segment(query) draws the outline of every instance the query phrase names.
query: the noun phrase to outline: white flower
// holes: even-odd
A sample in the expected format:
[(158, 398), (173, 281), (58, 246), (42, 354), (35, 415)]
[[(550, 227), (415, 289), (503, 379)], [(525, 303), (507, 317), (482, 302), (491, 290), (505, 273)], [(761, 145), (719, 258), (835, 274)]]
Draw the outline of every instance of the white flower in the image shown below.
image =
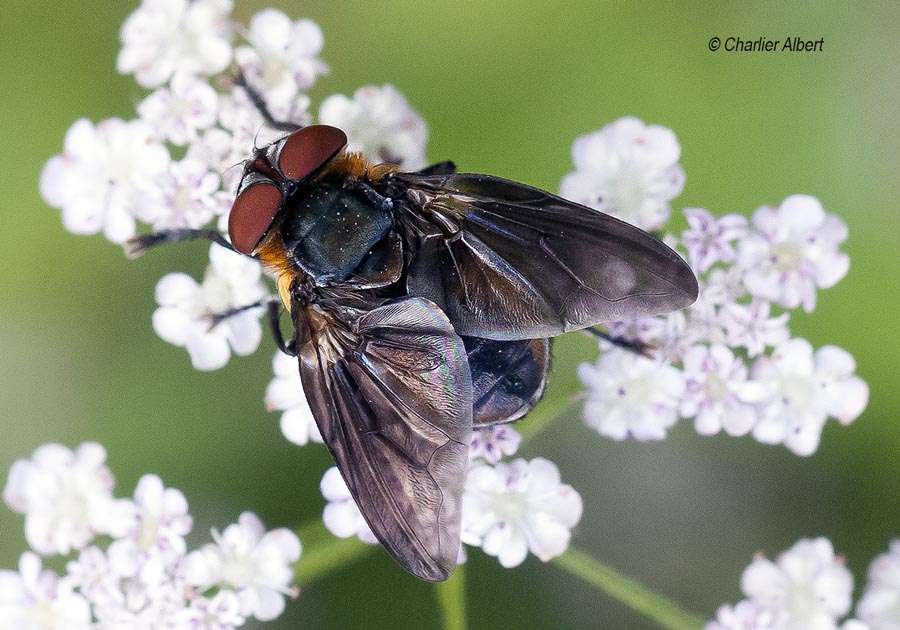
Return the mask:
[[(123, 576), (107, 555), (99, 547), (89, 547), (80, 553), (78, 559), (67, 563), (67, 574), (62, 581), (88, 599), (97, 622), (95, 630), (155, 630), (162, 628), (173, 630), (169, 624), (170, 620), (185, 607), (185, 595), (188, 591), (175, 566), (167, 567), (165, 573), (154, 576), (155, 580), (147, 581), (135, 576)], [(180, 555), (175, 560), (182, 560)]]
[(216, 123), (218, 112), (218, 94), (208, 83), (188, 74), (176, 74), (172, 81), (170, 88), (159, 88), (144, 99), (137, 107), (138, 115), (155, 128), (160, 138), (171, 142), (176, 145), (185, 145), (196, 139), (200, 130), (207, 129)]
[(870, 624), (873, 630), (900, 630), (900, 540), (893, 540), (890, 544), (889, 551), (876, 557), (868, 568), (868, 582), (861, 598), (857, 605), (857, 613), (861, 620)]
[(312, 86), (318, 76), (327, 72), (328, 68), (318, 57), (322, 49), (324, 40), (320, 27), (311, 20), (292, 21), (281, 11), (270, 7), (259, 12), (251, 19), (246, 37), (251, 46), (242, 46), (235, 49), (235, 60), (252, 86), (260, 92), (267, 106), (275, 116), (288, 108), (299, 92), (307, 90)]
[(273, 360), (274, 379), (267, 386), (265, 397), (265, 404), (268, 411), (282, 410), (280, 425), (282, 433), (287, 440), (298, 445), (306, 445), (310, 440), (322, 444), (322, 439), (303, 390), (297, 358), (277, 351)]
[(704, 630), (774, 630), (773, 621), (774, 616), (771, 610), (763, 608), (752, 600), (742, 600), (733, 606), (723, 605), (717, 611), (717, 619), (704, 625)]
[(153, 328), (162, 339), (177, 346), (186, 348), (196, 370), (211, 370), (220, 368), (228, 362), (232, 351), (240, 355), (246, 355), (255, 351), (261, 339), (262, 331), (259, 319), (262, 308), (253, 308), (228, 317), (212, 327), (209, 317), (258, 302), (268, 294), (261, 280), (261, 269), (257, 261), (214, 244), (210, 248), (210, 261), (202, 285), (183, 273), (168, 274), (161, 279), (156, 288), (156, 298), (159, 308), (153, 313)]
[(745, 570), (741, 579), (742, 590), (754, 603), (771, 613), (774, 619), (772, 627), (779, 630), (831, 630), (837, 628), (837, 620), (850, 611), (853, 582), (852, 576), (843, 564), (842, 559), (835, 556), (831, 542), (825, 538), (799, 540), (791, 549), (780, 554), (776, 562), (758, 556)]
[(360, 151), (369, 159), (378, 162), (387, 162), (399, 165), (404, 170), (415, 171), (425, 166), (425, 148), (428, 132), (424, 119), (410, 107), (403, 95), (393, 86), (388, 84), (381, 87), (369, 86), (360, 88), (355, 92), (352, 100), (340, 94), (329, 96), (323, 101), (319, 109), (319, 122), (340, 128), (348, 135), (348, 151)]
[(190, 605), (173, 616), (171, 624), (171, 630), (231, 630), (244, 624), (246, 620), (245, 616), (240, 613), (240, 600), (234, 592), (226, 589), (219, 591), (211, 597), (197, 597), (191, 600)]
[(682, 314), (685, 320), (684, 325), (680, 331), (680, 343), (669, 342), (669, 346), (680, 351), (676, 354), (663, 355), (672, 357), (673, 361), (681, 360), (691, 345), (698, 343), (724, 344), (726, 340), (726, 334), (721, 319), (720, 313), (721, 309), (702, 288), (697, 300), (684, 311), (678, 311), (669, 314), (665, 317), (675, 318)]
[(735, 214), (730, 214), (717, 219), (707, 210), (700, 208), (684, 208), (684, 214), (690, 227), (682, 233), (681, 240), (688, 252), (691, 267), (698, 273), (703, 273), (709, 270), (712, 265), (718, 262), (733, 263), (736, 259), (737, 253), (731, 242), (743, 237), (747, 231), (747, 221), (745, 217)]
[(814, 353), (810, 342), (800, 338), (794, 338), (776, 349), (770, 357), (760, 357), (754, 362), (751, 375), (757, 386), (753, 389), (745, 388), (745, 400), (758, 403), (760, 410), (760, 418), (753, 431), (754, 437), (761, 442), (772, 444), (784, 443), (794, 453), (805, 456), (810, 455), (817, 449), (822, 428), (829, 416), (835, 417), (843, 424), (848, 424), (861, 414), (868, 401), (868, 386), (853, 374), (856, 365), (851, 355), (842, 349), (832, 346), (824, 346)]
[(113, 475), (105, 465), (106, 451), (97, 443), (83, 443), (74, 452), (59, 444), (45, 444), (36, 449), (30, 460), (18, 460), (12, 465), (3, 494), (4, 502), (14, 511), (26, 515), (25, 535), (31, 548), (42, 554), (67, 554), (73, 549), (80, 549), (86, 546), (96, 534), (106, 532), (106, 521), (112, 502)]
[(706, 340), (715, 335), (705, 320), (706, 314), (701, 310), (702, 302), (682, 311), (676, 311), (660, 316), (663, 322), (663, 335), (652, 350), (654, 356), (659, 359), (666, 360), (672, 363), (680, 362), (687, 350), (694, 341)]
[[(675, 311), (664, 315), (644, 317), (608, 324), (609, 334), (614, 338), (645, 345), (655, 358), (673, 363), (680, 362), (687, 349), (693, 342), (707, 340), (706, 323), (701, 321), (701, 310)], [(602, 340), (599, 345), (602, 352), (615, 346)], [(688, 313), (692, 313), (692, 323), (688, 324)]]
[(490, 464), (496, 464), (505, 456), (509, 456), (515, 454), (522, 439), (521, 435), (511, 426), (507, 424), (501, 424), (477, 429), (472, 432), (470, 441), (469, 458), (471, 462), (479, 458)]
[[(200, 138), (188, 147), (187, 156), (200, 160), (213, 171), (221, 174), (223, 181), (223, 187), (227, 194), (229, 208), (242, 176), (243, 162), (251, 156), (255, 147), (262, 147), (285, 135), (283, 131), (274, 130), (266, 125), (262, 116), (242, 89), (235, 89), (232, 93), (220, 98), (219, 119), (222, 128), (216, 127), (209, 129), (202, 134)], [(304, 111), (288, 119), (301, 124), (306, 124), (305, 103), (301, 101)], [(223, 229), (227, 231), (227, 220)]]
[(120, 576), (113, 571), (106, 553), (97, 546), (92, 545), (80, 551), (77, 558), (66, 563), (66, 574), (63, 579), (67, 587), (76, 590), (90, 602), (92, 606), (115, 605), (121, 599), (120, 588)]
[(732, 347), (745, 347), (749, 357), (754, 357), (764, 352), (765, 348), (778, 346), (788, 341), (790, 335), (787, 325), (790, 314), (784, 313), (770, 318), (771, 304), (765, 300), (755, 299), (748, 305), (733, 303), (723, 305), (720, 312), (720, 320), (726, 331), (728, 345)]
[(156, 186), (141, 201), (136, 210), (137, 215), (142, 221), (152, 224), (154, 231), (176, 228), (201, 228), (210, 222), (214, 216), (222, 215), (229, 207), (217, 193), (220, 185), (220, 178), (215, 172), (211, 172), (203, 162), (192, 157), (170, 164), (168, 170), (157, 179)]
[(529, 551), (545, 562), (563, 553), (568, 546), (572, 530), (580, 519), (583, 507), (581, 497), (571, 486), (561, 483), (558, 468), (551, 462), (541, 457), (529, 461), (518, 459), (508, 463), (474, 466), (468, 472), (463, 497), (461, 538), (464, 543), (479, 546), (489, 555), (496, 556), (503, 567), (509, 568), (521, 565)]
[(101, 122), (95, 127), (86, 119), (77, 120), (66, 133), (63, 154), (52, 157), (45, 165), (40, 176), (40, 193), (49, 205), (62, 210), (62, 219), (65, 229), (76, 234), (95, 234), (102, 231), (111, 242), (120, 243), (135, 235), (135, 209), (141, 198), (165, 170), (170, 160), (168, 150), (155, 139), (151, 126), (140, 120), (127, 122), (114, 118)]
[(626, 117), (609, 124), (600, 130), (576, 139), (571, 147), (575, 170), (564, 177), (560, 185), (561, 196), (612, 215), (647, 230), (659, 229), (668, 221), (670, 210), (668, 202), (680, 193), (684, 185), (684, 172), (678, 163), (680, 146), (673, 132), (665, 127), (645, 124), (636, 118)]
[(92, 627), (90, 606), (84, 597), (74, 592), (51, 571), (43, 570), (40, 558), (33, 553), (27, 552), (21, 555), (19, 562), (19, 572), (0, 570), (0, 628), (7, 630), (87, 630)]
[(188, 74), (213, 75), (226, 69), (232, 58), (230, 18), (232, 0), (143, 0), (142, 5), (123, 22), (120, 35), (123, 46), (117, 58), (117, 71), (123, 74), (134, 73), (136, 81), (144, 87), (155, 87), (163, 84), (176, 72)]
[(816, 350), (814, 358), (816, 373), (819, 380), (819, 389), (827, 403), (828, 415), (838, 420), (839, 423), (846, 426), (854, 421), (863, 412), (868, 402), (868, 386), (863, 380), (855, 376), (856, 364), (851, 354), (844, 349), (831, 345), (827, 345)]
[(209, 544), (197, 551), (192, 552), (186, 557), (184, 569), (187, 582), (204, 590), (215, 585), (233, 589), (240, 600), (240, 615), (253, 616), (262, 621), (274, 619), (282, 613), (285, 605), (283, 596), (294, 594), (289, 587), (293, 577), (292, 564), (300, 558), (301, 544), (296, 535), (288, 529), (281, 528), (267, 532), (256, 514), (245, 512), (240, 516), (237, 524), (230, 525), (220, 534), (212, 532), (217, 544)]
[(794, 195), (785, 199), (778, 208), (762, 207), (755, 212), (752, 220), (753, 231), (739, 243), (738, 263), (745, 271), (745, 285), (752, 295), (777, 303), (785, 308), (795, 308), (802, 305), (805, 311), (810, 312), (815, 308), (816, 288), (831, 288), (846, 274), (849, 267), (849, 257), (837, 249), (847, 238), (847, 227), (838, 217), (826, 213), (818, 199), (807, 195)]
[(735, 357), (727, 348), (721, 345), (697, 345), (688, 350), (684, 359), (684, 376), (686, 384), (681, 404), (681, 415), (686, 418), (695, 417), (695, 430), (702, 435), (712, 435), (723, 429), (731, 436), (745, 435), (750, 431), (756, 419), (756, 412), (754, 408), (740, 399), (740, 393), (747, 379), (747, 369), (743, 362)]
[(109, 546), (108, 555), (114, 570), (123, 577), (138, 576), (142, 582), (150, 584), (160, 582), (165, 578), (167, 570), (176, 565), (178, 561), (187, 551), (184, 537), (191, 531), (192, 521), (184, 495), (177, 489), (164, 487), (160, 477), (148, 473), (140, 479), (134, 493), (134, 501), (122, 500), (117, 507), (118, 517), (110, 523), (110, 533), (116, 539)]
[(710, 270), (705, 279), (701, 284), (700, 292), (706, 301), (720, 306), (735, 302), (747, 294), (747, 290), (743, 283), (743, 271), (737, 264), (723, 268), (714, 268)]
[(184, 595), (187, 589), (182, 580), (172, 575), (169, 579), (154, 585), (147, 585), (136, 579), (126, 579), (117, 581), (115, 590), (110, 597), (101, 601), (93, 601), (93, 612), (97, 622), (94, 630), (149, 630), (170, 629), (172, 620), (183, 611), (186, 605)]
[(584, 422), (602, 435), (619, 440), (631, 437), (638, 440), (660, 440), (666, 438), (666, 430), (676, 423), (678, 417), (677, 408), (684, 389), (683, 374), (673, 366), (638, 355), (628, 350), (615, 347), (604, 352), (595, 365), (584, 363), (579, 366), (578, 372), (580, 380), (587, 389), (583, 412)]
[(336, 467), (331, 467), (325, 472), (320, 483), (320, 489), (327, 502), (323, 512), (323, 521), (326, 527), (331, 533), (340, 538), (346, 538), (355, 535), (363, 542), (373, 544), (378, 542), (362, 515), (339, 471)]

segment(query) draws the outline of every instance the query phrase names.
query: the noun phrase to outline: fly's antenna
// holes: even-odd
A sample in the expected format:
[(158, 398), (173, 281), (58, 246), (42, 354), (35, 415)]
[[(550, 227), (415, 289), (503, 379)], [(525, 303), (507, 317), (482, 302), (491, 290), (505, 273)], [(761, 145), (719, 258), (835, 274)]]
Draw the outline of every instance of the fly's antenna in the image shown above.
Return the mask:
[(261, 133), (263, 126), (261, 125), (257, 130), (254, 136), (253, 145), (253, 149), (254, 155), (258, 153), (259, 151), (259, 147), (257, 142), (259, 134)]

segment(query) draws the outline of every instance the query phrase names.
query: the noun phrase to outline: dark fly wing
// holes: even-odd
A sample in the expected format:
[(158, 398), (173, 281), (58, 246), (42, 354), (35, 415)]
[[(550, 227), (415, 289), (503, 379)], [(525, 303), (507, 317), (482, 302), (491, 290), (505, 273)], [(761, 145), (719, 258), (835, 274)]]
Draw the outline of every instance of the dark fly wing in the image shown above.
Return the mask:
[(544, 338), (531, 340), (502, 341), (463, 336), (473, 383), (473, 424), (475, 428), (516, 421), (530, 411), (543, 394), (550, 363), (549, 340)]
[(465, 478), (472, 421), (472, 383), (463, 343), (441, 311), (426, 299), (406, 298), (381, 306), (350, 322), (337, 321), (334, 314), (314, 310), (321, 307), (294, 305), (301, 375), (306, 395), (322, 435), (352, 495), (375, 535), (400, 565), (421, 579), (435, 582), (447, 579), (456, 565), (459, 549), (461, 497)]
[(415, 174), (395, 174), (387, 177), (405, 204), (406, 212), (398, 214), (413, 248), (407, 282), (408, 294), (424, 297), (436, 303), (447, 315), (459, 334), (495, 339), (522, 339), (553, 336), (597, 324), (680, 309), (692, 304), (698, 294), (697, 280), (685, 261), (665, 244), (640, 229), (602, 213), (528, 186), (492, 176), (466, 174), (427, 176)]

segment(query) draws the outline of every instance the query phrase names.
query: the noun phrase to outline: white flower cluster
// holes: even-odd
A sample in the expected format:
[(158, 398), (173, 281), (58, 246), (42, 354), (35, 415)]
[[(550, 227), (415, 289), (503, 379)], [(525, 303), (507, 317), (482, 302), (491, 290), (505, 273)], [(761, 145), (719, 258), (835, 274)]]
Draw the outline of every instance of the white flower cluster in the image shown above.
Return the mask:
[[(646, 347), (648, 356), (602, 342), (603, 353), (596, 364), (582, 364), (578, 371), (586, 390), (583, 416), (587, 425), (613, 439), (661, 440), (680, 418), (693, 419), (696, 431), (705, 436), (724, 431), (731, 436), (751, 435), (763, 444), (783, 444), (799, 456), (815, 453), (826, 421), (830, 416), (847, 425), (860, 415), (868, 401), (868, 386), (854, 374), (856, 367), (851, 355), (839, 347), (825, 346), (815, 350), (807, 340), (790, 337), (787, 309), (814, 310), (817, 290), (832, 287), (848, 272), (849, 258), (838, 249), (847, 237), (847, 227), (810, 195), (791, 195), (777, 207), (760, 207), (749, 221), (736, 213), (717, 218), (701, 207), (683, 210), (689, 226), (679, 237), (666, 236), (668, 244), (681, 248), (700, 281), (700, 299), (685, 311), (610, 324), (611, 336)], [(576, 140), (573, 150), (578, 170), (565, 178), (562, 193), (577, 201), (589, 202), (584, 186), (602, 187), (604, 199), (619, 198), (608, 190), (631, 190), (630, 207), (658, 208), (681, 188), (661, 185), (684, 177), (676, 162), (680, 151), (674, 133), (627, 117), (590, 136)], [(661, 228), (669, 212), (655, 212), (660, 221), (642, 219), (639, 213), (593, 203), (648, 228)], [(660, 184), (637, 186), (629, 168), (638, 163), (647, 181)]]
[(463, 516), (462, 539), (464, 543), (479, 546), (489, 555), (496, 556), (503, 567), (514, 567), (522, 563), (529, 551), (545, 562), (563, 553), (570, 543), (570, 530), (576, 526), (582, 514), (582, 501), (580, 496), (571, 486), (561, 483), (558, 468), (551, 462), (543, 458), (529, 460), (519, 459), (493, 466), (485, 464), (472, 466), (468, 471), (463, 499)]
[[(41, 173), (40, 190), (47, 203), (61, 210), (64, 228), (76, 234), (103, 233), (113, 243), (123, 243), (144, 229), (211, 228), (227, 233), (227, 214), (241, 175), (240, 165), (255, 149), (285, 134), (269, 127), (243, 88), (235, 84), (232, 63), (261, 96), (276, 120), (310, 124), (309, 99), (304, 93), (329, 69), (319, 57), (324, 42), (320, 27), (310, 20), (292, 20), (276, 9), (265, 9), (253, 16), (246, 28), (231, 21), (231, 0), (145, 0), (123, 23), (117, 69), (122, 73), (133, 73), (139, 85), (154, 90), (137, 105), (137, 120), (106, 119), (95, 125), (82, 118), (66, 134), (63, 153), (50, 159)], [(272, 291), (263, 284), (258, 262), (235, 256), (214, 246), (210, 253), (210, 265), (201, 284), (180, 273), (163, 277), (155, 291), (159, 309), (154, 316), (154, 328), (165, 341), (186, 348), (196, 369), (215, 370), (227, 364), (232, 352), (242, 356), (256, 351), (261, 334), (258, 321), (263, 309), (252, 309), (217, 323), (210, 321), (213, 315), (254, 304)], [(392, 85), (360, 88), (352, 99), (335, 94), (322, 101), (318, 119), (347, 131), (350, 149), (364, 151), (372, 160), (389, 160), (413, 169), (424, 167), (427, 126)]]
[[(283, 613), (285, 595), (294, 597), (292, 564), (300, 558), (300, 540), (289, 529), (266, 530), (257, 516), (247, 511), (221, 533), (213, 532), (214, 543), (189, 552), (184, 539), (193, 526), (186, 499), (178, 489), (166, 488), (156, 475), (142, 476), (131, 499), (113, 497), (114, 477), (105, 464), (106, 451), (97, 443), (85, 443), (73, 451), (55, 443), (38, 447), (31, 459), (14, 462), (2, 495), (6, 505), (26, 517), (26, 537), (32, 550), (21, 555), (18, 571), (0, 570), (0, 628), (22, 630), (116, 630), (140, 628), (159, 630), (226, 630), (242, 626), (250, 617), (269, 621)], [(64, 576), (42, 568), (41, 556), (71, 555)], [(110, 540), (104, 550), (101, 540)]]
[(685, 179), (684, 171), (679, 164), (680, 147), (672, 131), (664, 127), (654, 125), (648, 126), (636, 118), (626, 117), (609, 124), (602, 129), (576, 139), (571, 147), (575, 170), (564, 177), (560, 186), (562, 196), (614, 216), (647, 230), (659, 229), (668, 221), (670, 213), (668, 202), (682, 191)]
[(262, 281), (260, 265), (253, 259), (233, 252), (216, 244), (212, 244), (209, 253), (210, 260), (202, 284), (198, 284), (193, 278), (183, 273), (171, 273), (164, 276), (156, 286), (156, 300), (159, 306), (153, 314), (153, 328), (162, 339), (187, 350), (196, 370), (211, 370), (221, 368), (228, 362), (232, 351), (239, 355), (248, 355), (256, 351), (262, 336), (262, 330), (259, 318), (262, 309), (257, 307), (230, 316), (214, 326), (210, 318), (245, 305), (257, 303), (270, 293)]
[(897, 630), (900, 626), (900, 540), (893, 541), (888, 552), (877, 556), (869, 567), (868, 582), (856, 607), (856, 617), (840, 621), (852, 611), (853, 577), (844, 565), (843, 557), (835, 555), (831, 542), (827, 538), (801, 539), (790, 549), (780, 554), (774, 562), (759, 554), (745, 570), (741, 579), (741, 588), (746, 598), (735, 605), (724, 605), (718, 609), (716, 619), (706, 624), (705, 630)]

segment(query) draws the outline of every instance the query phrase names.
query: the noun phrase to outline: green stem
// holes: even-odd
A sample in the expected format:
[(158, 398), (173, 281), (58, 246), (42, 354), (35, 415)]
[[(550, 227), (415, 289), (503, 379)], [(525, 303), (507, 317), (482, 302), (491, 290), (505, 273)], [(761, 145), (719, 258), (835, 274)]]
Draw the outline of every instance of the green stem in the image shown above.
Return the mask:
[(574, 396), (563, 405), (559, 411), (549, 412), (544, 412), (545, 407), (540, 409), (541, 413), (527, 416), (520, 424), (511, 425), (519, 432), (522, 437), (523, 442), (529, 441), (548, 427), (570, 411), (581, 400)]
[(344, 539), (333, 536), (320, 521), (300, 527), (297, 531), (303, 545), (303, 552), (299, 561), (295, 564), (294, 571), (295, 578), (299, 584), (308, 584), (362, 557), (378, 546), (364, 544), (355, 537)]
[(524, 440), (530, 440), (560, 418), (571, 414), (581, 399), (584, 389), (576, 373), (576, 366), (582, 362), (592, 362), (596, 360), (598, 349), (596, 343), (585, 343), (583, 336), (572, 334), (554, 338), (552, 349), (553, 356), (567, 356), (566, 370), (556, 370), (548, 383), (546, 391), (539, 404), (519, 422), (513, 426), (521, 434)]
[(438, 602), (442, 612), (443, 626), (444, 630), (466, 630), (467, 626), (466, 615), (465, 588), (465, 565), (459, 565), (455, 570), (454, 574), (449, 580), (435, 585)]
[(613, 598), (651, 619), (664, 628), (671, 630), (699, 630), (704, 626), (704, 620), (698, 616), (684, 610), (667, 598), (651, 591), (631, 578), (625, 576), (577, 549), (571, 546), (566, 553), (554, 559), (553, 563), (568, 572), (580, 578), (600, 592)]

